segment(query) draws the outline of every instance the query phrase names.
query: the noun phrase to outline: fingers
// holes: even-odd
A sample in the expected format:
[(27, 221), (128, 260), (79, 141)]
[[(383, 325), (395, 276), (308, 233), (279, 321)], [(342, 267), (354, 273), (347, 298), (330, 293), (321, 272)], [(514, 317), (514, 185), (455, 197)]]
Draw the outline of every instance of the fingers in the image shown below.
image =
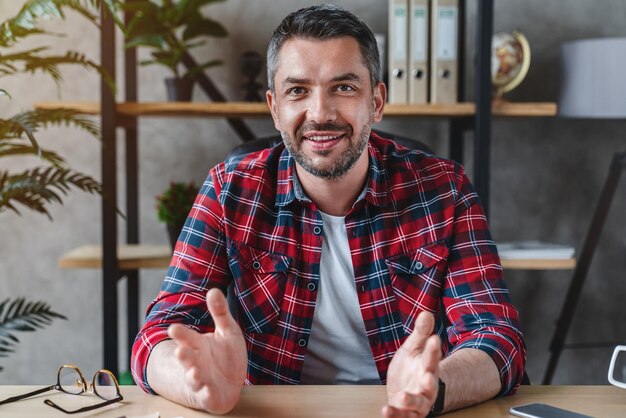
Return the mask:
[(438, 370), (438, 366), (441, 360), (442, 355), (440, 347), (441, 343), (438, 335), (434, 334), (427, 338), (422, 355), (422, 366), (424, 371), (435, 374)]
[(168, 333), (169, 337), (173, 339), (179, 346), (186, 346), (190, 347), (196, 351), (201, 343), (200, 338), (201, 335), (198, 332), (183, 325), (179, 324), (173, 324), (168, 327)]
[(413, 353), (420, 353), (424, 348), (428, 337), (433, 333), (435, 321), (434, 317), (430, 312), (422, 311), (418, 316), (415, 322), (414, 329), (413, 331), (405, 341), (403, 347)]
[(385, 418), (419, 418), (427, 415), (420, 415), (414, 411), (397, 408), (392, 406), (387, 405), (382, 408), (382, 416)]
[[(411, 393), (406, 390), (395, 395), (392, 401), (382, 409), (382, 415), (386, 418), (402, 418), (409, 417), (414, 418), (426, 417), (429, 413), (434, 399), (434, 395), (432, 396), (426, 393)], [(422, 384), (427, 387), (430, 382), (426, 381)]]
[(230, 313), (226, 299), (221, 291), (216, 288), (212, 288), (207, 292), (206, 301), (209, 312), (215, 324), (216, 332), (223, 332), (235, 329), (240, 329), (237, 323)]

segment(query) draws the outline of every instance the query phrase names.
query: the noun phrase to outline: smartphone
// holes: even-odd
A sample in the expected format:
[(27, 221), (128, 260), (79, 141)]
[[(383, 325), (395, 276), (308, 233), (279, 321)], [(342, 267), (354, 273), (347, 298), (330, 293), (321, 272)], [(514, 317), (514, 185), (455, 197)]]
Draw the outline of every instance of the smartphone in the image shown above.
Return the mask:
[(592, 418), (592, 417), (571, 411), (540, 403), (533, 403), (512, 407), (509, 410), (510, 414), (515, 416), (527, 418)]

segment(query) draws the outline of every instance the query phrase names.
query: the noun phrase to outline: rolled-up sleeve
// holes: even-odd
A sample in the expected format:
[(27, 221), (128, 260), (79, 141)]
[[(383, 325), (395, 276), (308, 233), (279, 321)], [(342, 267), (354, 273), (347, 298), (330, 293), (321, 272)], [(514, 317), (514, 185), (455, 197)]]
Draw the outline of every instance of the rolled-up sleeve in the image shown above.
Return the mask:
[(461, 167), (457, 165), (457, 196), (455, 210), (455, 218), (448, 262), (448, 269), (442, 293), (442, 301), (447, 320), (446, 331), (452, 352), (465, 348), (472, 348), (481, 350), (488, 354), (498, 368), (501, 381), (500, 395), (513, 394), (521, 382), (525, 370), (526, 350), (519, 322), (518, 312), (511, 303), (508, 290), (504, 282), (502, 269), (495, 245), (489, 231), (486, 217), (481, 207), (476, 193)]
[(220, 187), (218, 166), (210, 172), (196, 199), (176, 244), (172, 259), (160, 292), (148, 307), (146, 320), (134, 342), (131, 358), (131, 369), (134, 380), (145, 392), (154, 393), (148, 383), (147, 370), (148, 359), (155, 346), (168, 338), (167, 331), (168, 326), (173, 323), (183, 324), (203, 333), (214, 330), (214, 326), (207, 309), (205, 300), (207, 291), (214, 287), (220, 288), (225, 292), (230, 280), (223, 228), (222, 210), (218, 199)]

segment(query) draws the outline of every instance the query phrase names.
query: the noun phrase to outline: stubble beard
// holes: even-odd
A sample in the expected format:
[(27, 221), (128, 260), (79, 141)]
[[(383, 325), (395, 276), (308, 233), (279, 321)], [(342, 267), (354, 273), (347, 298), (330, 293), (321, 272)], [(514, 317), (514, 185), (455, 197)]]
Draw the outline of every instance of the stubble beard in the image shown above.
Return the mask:
[[(309, 130), (322, 131), (342, 131), (350, 138), (353, 134), (353, 129), (348, 125), (343, 126), (329, 123), (323, 124), (304, 124), (297, 130), (296, 135), (300, 141), (295, 142), (286, 131), (279, 131), (287, 149), (296, 162), (307, 172), (314, 176), (328, 180), (337, 180), (343, 177), (352, 169), (363, 153), (367, 145), (371, 131), (371, 127), (373, 123), (373, 111), (368, 121), (361, 127), (359, 137), (354, 141), (350, 141), (349, 145), (335, 161), (329, 166), (321, 166), (303, 152), (302, 147), (304, 132)], [(331, 152), (317, 152), (321, 155), (326, 155), (330, 153)]]

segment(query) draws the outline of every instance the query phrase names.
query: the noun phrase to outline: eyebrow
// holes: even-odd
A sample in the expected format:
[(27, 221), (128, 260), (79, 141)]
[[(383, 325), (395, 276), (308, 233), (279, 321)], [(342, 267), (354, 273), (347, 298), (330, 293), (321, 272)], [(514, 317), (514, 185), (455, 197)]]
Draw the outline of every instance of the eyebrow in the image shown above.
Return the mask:
[[(357, 74), (349, 72), (350, 73), (341, 74), (336, 76), (331, 79), (332, 82), (345, 81), (355, 81), (360, 82), (361, 78)], [(284, 81), (285, 84), (310, 84), (310, 80), (305, 78), (287, 77)]]
[(345, 73), (332, 78), (331, 82), (332, 81), (334, 82), (341, 81), (361, 81), (361, 79), (357, 74), (353, 73)]

